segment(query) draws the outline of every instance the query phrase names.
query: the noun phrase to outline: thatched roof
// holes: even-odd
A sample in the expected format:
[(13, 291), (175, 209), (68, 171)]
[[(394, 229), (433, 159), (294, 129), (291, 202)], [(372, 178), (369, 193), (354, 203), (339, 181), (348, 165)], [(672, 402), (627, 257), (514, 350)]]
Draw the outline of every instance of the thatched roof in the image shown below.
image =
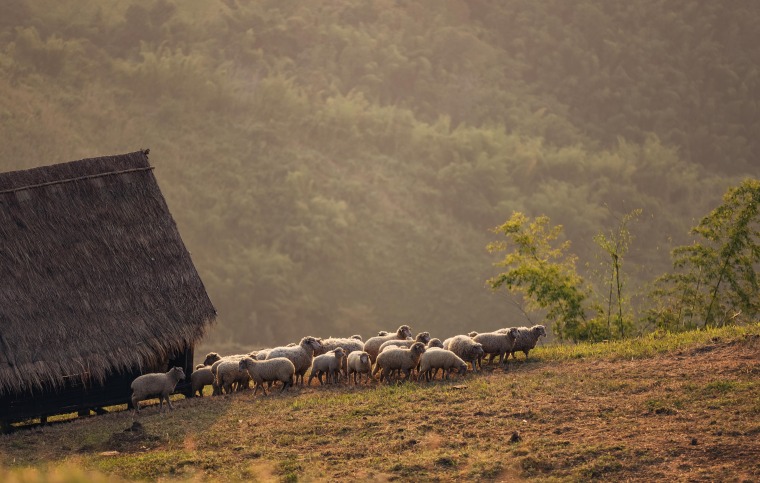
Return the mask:
[(198, 341), (216, 314), (158, 186), (146, 154), (141, 151), (0, 174), (0, 394), (62, 386), (65, 376), (89, 373), (90, 382), (103, 382), (108, 374), (151, 366), (155, 361)]

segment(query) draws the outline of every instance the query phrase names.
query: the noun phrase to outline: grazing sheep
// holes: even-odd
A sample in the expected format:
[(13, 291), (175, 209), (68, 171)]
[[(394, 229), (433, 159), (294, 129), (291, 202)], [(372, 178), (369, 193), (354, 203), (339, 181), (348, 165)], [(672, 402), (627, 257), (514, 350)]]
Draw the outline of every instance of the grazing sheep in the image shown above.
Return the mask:
[(466, 335), (459, 335), (451, 338), (447, 349), (453, 352), (464, 361), (471, 363), (474, 371), (477, 371), (477, 361), (484, 353), (482, 345)]
[(204, 366), (199, 364), (200, 367), (196, 367), (196, 370), (191, 373), (191, 383), (192, 395), (194, 398), (197, 393), (199, 397), (203, 397), (203, 390), (205, 386), (214, 384), (214, 376), (211, 370), (211, 366)]
[(321, 375), (326, 374), (326, 384), (337, 383), (339, 379), (339, 375), (344, 362), (346, 353), (340, 346), (324, 354), (314, 357), (312, 364), (310, 376), (307, 384), (310, 385), (313, 378), (317, 377), (321, 386), (323, 384)]
[(295, 365), (296, 382), (300, 381), (301, 386), (303, 386), (305, 372), (311, 367), (314, 354), (321, 350), (321, 342), (314, 337), (308, 336), (301, 339), (299, 345), (292, 347), (278, 347), (271, 350), (266, 357), (267, 360), (279, 357), (286, 357)]
[(452, 352), (441, 348), (429, 348), (420, 358), (418, 381), (424, 376), (426, 381), (430, 381), (434, 376), (433, 371), (437, 374), (438, 369), (443, 369), (442, 378), (449, 379), (449, 374), (455, 370), (460, 374), (466, 373), (467, 365), (462, 359)]
[(155, 397), (159, 397), (159, 413), (163, 412), (163, 401), (165, 400), (170, 410), (173, 409), (169, 396), (174, 390), (178, 382), (185, 379), (185, 375), (182, 367), (174, 367), (165, 373), (152, 373), (139, 376), (131, 383), (132, 394), (131, 401), (136, 413), (140, 412), (139, 402), (143, 400)]
[(506, 365), (508, 356), (512, 350), (517, 336), (517, 329), (512, 328), (504, 333), (499, 332), (481, 333), (472, 338), (474, 341), (481, 344), (484, 352), (483, 356), (478, 358), (478, 367), (482, 368), (481, 364), (482, 358), (486, 355), (490, 356), (488, 363), (490, 365), (497, 356), (500, 357), (500, 363)]
[(398, 370), (403, 371), (405, 375), (405, 380), (409, 379), (412, 371), (417, 365), (421, 356), (426, 350), (424, 344), (420, 342), (415, 342), (409, 349), (399, 348), (390, 348), (378, 355), (373, 375), (377, 374), (378, 371), (382, 370), (379, 379), (381, 383), (385, 379), (390, 380), (389, 377), (393, 370)]
[(364, 349), (370, 356), (373, 363), (375, 362), (378, 355), (380, 346), (385, 342), (392, 339), (405, 340), (409, 337), (411, 337), (411, 328), (407, 325), (403, 325), (398, 328), (396, 332), (382, 336), (372, 337), (365, 342)]
[(396, 339), (388, 340), (382, 343), (379, 348), (378, 353), (382, 352), (385, 348), (390, 347), (395, 347), (408, 348), (416, 342), (423, 342), (421, 343), (426, 344), (431, 340), (429, 332), (419, 332), (414, 340), (400, 340)]
[(354, 384), (357, 385), (357, 375), (360, 383), (361, 382), (362, 374), (367, 374), (367, 383), (370, 379), (374, 380), (372, 373), (372, 366), (369, 354), (363, 351), (354, 351), (347, 355), (347, 374), (349, 378), (353, 373), (354, 379)]
[[(515, 341), (511, 353), (513, 359), (516, 359), (515, 353), (519, 351), (524, 352), (527, 361), (529, 351), (535, 347), (540, 336), (546, 337), (547, 335), (544, 325), (535, 325), (532, 327), (522, 327), (516, 328), (517, 332)], [(515, 328), (504, 328), (497, 331), (498, 332), (508, 331)]]
[(250, 357), (246, 357), (238, 362), (238, 368), (248, 373), (250, 378), (254, 381), (254, 397), (260, 386), (265, 395), (269, 395), (263, 382), (270, 382), (279, 381), (283, 382), (283, 386), (280, 392), (281, 393), (288, 387), (293, 386), (295, 377), (295, 366), (289, 359), (282, 357), (269, 359), (262, 361), (256, 360)]

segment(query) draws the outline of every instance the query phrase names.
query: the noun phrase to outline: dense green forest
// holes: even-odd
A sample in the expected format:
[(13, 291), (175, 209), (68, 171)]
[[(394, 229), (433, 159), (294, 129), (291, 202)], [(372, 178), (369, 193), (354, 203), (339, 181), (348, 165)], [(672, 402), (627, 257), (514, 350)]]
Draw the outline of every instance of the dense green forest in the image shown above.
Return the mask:
[(486, 286), (498, 257), (485, 249), (498, 235), (491, 231), (517, 211), (561, 223), (584, 278), (596, 280), (603, 255), (593, 237), (614, 231), (625, 214), (640, 209), (642, 215), (630, 223), (631, 241), (625, 267), (628, 293), (642, 294), (646, 283), (671, 267), (670, 249), (690, 241), (689, 229), (719, 203), (726, 189), (757, 173), (760, 135), (760, 12), (753, 2), (578, 0), (395, 0), (349, 1), (134, 0), (122, 2), (34, 0), (4, 0), (0, 23), (0, 170), (7, 171), (150, 147), (155, 174), (220, 316), (206, 342), (255, 346), (292, 341), (303, 335), (368, 335), (406, 323), (439, 336), (526, 323), (520, 301)]

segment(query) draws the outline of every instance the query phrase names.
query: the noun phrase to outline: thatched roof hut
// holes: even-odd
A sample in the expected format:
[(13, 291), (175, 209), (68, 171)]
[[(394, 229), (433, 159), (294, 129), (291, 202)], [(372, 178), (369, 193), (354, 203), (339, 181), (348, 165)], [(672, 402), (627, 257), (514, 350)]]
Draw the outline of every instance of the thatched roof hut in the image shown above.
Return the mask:
[(104, 157), (0, 174), (0, 381), (0, 397), (13, 393), (42, 393), (64, 387), (68, 378), (78, 377), (86, 384), (103, 384), (110, 375), (140, 371), (194, 345), (217, 315), (181, 238), (156, 181), (145, 151)]

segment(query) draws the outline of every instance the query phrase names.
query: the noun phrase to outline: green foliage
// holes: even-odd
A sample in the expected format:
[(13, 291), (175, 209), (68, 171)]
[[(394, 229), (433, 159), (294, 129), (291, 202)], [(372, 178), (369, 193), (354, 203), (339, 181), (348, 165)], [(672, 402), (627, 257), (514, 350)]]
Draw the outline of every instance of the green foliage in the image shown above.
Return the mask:
[(575, 257), (566, 253), (570, 245), (569, 241), (556, 243), (562, 232), (562, 226), (549, 226), (549, 217), (541, 216), (532, 221), (522, 213), (514, 212), (508, 221), (492, 230), (506, 236), (508, 242), (500, 241), (489, 243), (488, 248), (491, 252), (508, 251), (503, 260), (494, 264), (508, 270), (488, 280), (491, 289), (497, 290), (502, 287), (524, 294), (529, 310), (545, 310), (547, 319), (553, 322), (553, 331), (562, 339), (578, 340), (586, 338), (590, 335), (583, 330), (585, 322), (584, 304), (587, 298), (582, 279), (575, 271)]
[[(464, 326), (499, 328), (518, 315), (482, 288), (490, 258), (480, 250), (489, 240), (488, 229), (514, 210), (560, 220), (580, 260), (591, 260), (597, 247), (590, 240), (609, 226), (607, 206), (639, 206), (646, 214), (634, 252), (642, 273), (629, 272), (631, 287), (669, 265), (668, 247), (685, 243), (690, 221), (708, 211), (756, 158), (760, 129), (756, 116), (758, 76), (753, 63), (755, 11), (675, 3), (605, 1), (393, 2), (385, 0), (320, 2), (131, 0), (127, 2), (12, 0), (4, 3), (0, 29), (0, 170), (12, 170), (150, 147), (158, 181), (221, 318), (206, 340), (211, 344), (266, 345), (294, 341), (308, 332), (324, 335), (372, 334), (404, 323), (445, 336), (461, 332)], [(596, 317), (578, 325), (585, 338), (608, 338), (607, 320)]]
[(656, 282), (653, 293), (660, 303), (648, 311), (647, 318), (659, 326), (673, 330), (703, 326), (721, 326), (728, 323), (754, 321), (760, 307), (760, 289), (757, 278), (757, 267), (760, 262), (760, 233), (759, 229), (760, 181), (753, 179), (747, 179), (737, 187), (732, 188), (724, 195), (723, 204), (704, 217), (691, 233), (699, 237), (691, 244), (673, 249), (674, 267), (675, 271), (661, 276)]

